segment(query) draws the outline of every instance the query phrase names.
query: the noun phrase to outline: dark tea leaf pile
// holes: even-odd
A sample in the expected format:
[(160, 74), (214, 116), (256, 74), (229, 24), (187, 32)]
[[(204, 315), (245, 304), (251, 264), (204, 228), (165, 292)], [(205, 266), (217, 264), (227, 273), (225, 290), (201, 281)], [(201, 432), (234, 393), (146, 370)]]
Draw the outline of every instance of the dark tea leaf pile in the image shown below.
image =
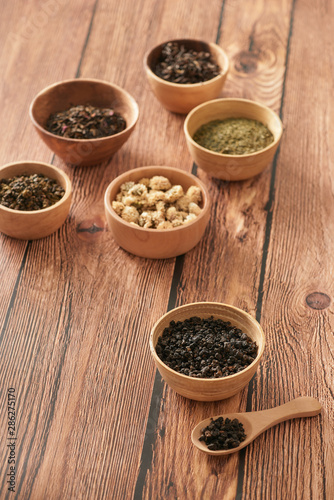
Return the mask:
[(171, 369), (188, 376), (200, 378), (213, 378), (224, 377), (238, 373), (251, 364), (257, 356), (258, 346), (248, 336), (229, 322), (225, 322), (220, 319), (216, 319), (212, 317), (204, 319), (197, 317), (192, 317), (183, 321), (171, 321), (169, 327), (165, 328), (156, 345), (156, 352), (160, 359)]
[(246, 435), (244, 429), (243, 424), (236, 418), (232, 420), (228, 418), (219, 417), (216, 419), (211, 419), (211, 423), (206, 427), (201, 430), (201, 436), (199, 437), (199, 441), (203, 441), (207, 445), (208, 449), (213, 451), (218, 450), (226, 450), (238, 447), (245, 439)]
[(53, 205), (61, 199), (65, 193), (64, 189), (59, 185), (55, 179), (48, 178), (41, 174), (33, 174), (31, 175), (22, 175), (7, 179), (1, 179), (0, 184), (0, 203), (4, 206), (11, 209), (25, 211), (31, 211), (44, 209)]
[(154, 73), (161, 78), (174, 83), (185, 84), (191, 84), (203, 82), (211, 79), (219, 75), (220, 69), (213, 59), (210, 53), (205, 51), (197, 51), (190, 49), (186, 49), (183, 45), (179, 46), (177, 42), (168, 42), (163, 46), (161, 56), (159, 61), (154, 69)]
[(120, 114), (109, 108), (100, 109), (90, 105), (77, 105), (67, 110), (56, 113), (50, 115), (46, 126), (46, 130), (56, 135), (67, 138), (78, 139), (92, 139), (105, 137), (113, 135), (123, 131), (126, 127), (126, 121)]

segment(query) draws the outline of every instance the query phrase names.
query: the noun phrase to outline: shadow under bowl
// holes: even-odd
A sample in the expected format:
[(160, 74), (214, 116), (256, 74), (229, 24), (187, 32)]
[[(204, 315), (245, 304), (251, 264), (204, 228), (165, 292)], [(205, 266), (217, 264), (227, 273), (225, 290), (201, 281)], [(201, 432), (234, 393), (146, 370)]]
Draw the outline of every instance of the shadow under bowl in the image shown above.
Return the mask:
[[(240, 309), (230, 305), (212, 302), (198, 302), (181, 306), (170, 311), (161, 317), (154, 325), (150, 335), (150, 348), (153, 359), (161, 376), (168, 385), (177, 393), (187, 398), (199, 401), (213, 401), (222, 400), (233, 396), (240, 392), (250, 381), (257, 369), (264, 351), (265, 343), (265, 337), (262, 329), (260, 325), (251, 315)], [(158, 339), (162, 335), (165, 328), (169, 327), (171, 321), (183, 321), (194, 316), (204, 318), (208, 318), (212, 316), (216, 319), (221, 319), (224, 321), (228, 321), (248, 335), (258, 345), (258, 352), (254, 361), (247, 367), (236, 374), (220, 378), (196, 378), (181, 374), (170, 368), (160, 359), (156, 352), (156, 347)]]
[[(139, 111), (137, 103), (129, 93), (116, 85), (104, 81), (92, 79), (74, 79), (59, 82), (49, 86), (43, 90), (35, 97), (30, 106), (29, 114), (36, 131), (48, 147), (67, 164), (86, 166), (96, 165), (108, 159), (122, 147), (133, 131), (138, 119)], [(89, 104), (99, 108), (110, 108), (119, 113), (126, 120), (126, 129), (116, 134), (98, 139), (72, 139), (59, 136), (48, 132), (45, 127), (51, 114), (69, 109), (80, 104), (85, 105)]]

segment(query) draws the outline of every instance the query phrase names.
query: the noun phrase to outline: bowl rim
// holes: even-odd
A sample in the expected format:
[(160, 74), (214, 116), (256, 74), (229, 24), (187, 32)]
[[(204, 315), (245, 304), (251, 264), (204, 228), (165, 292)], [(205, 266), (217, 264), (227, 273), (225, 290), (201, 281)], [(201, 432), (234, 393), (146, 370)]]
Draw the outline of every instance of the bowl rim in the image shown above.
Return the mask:
[[(172, 232), (184, 230), (186, 228), (190, 227), (204, 217), (205, 217), (211, 206), (211, 202), (208, 189), (202, 181), (191, 173), (185, 171), (174, 167), (153, 165), (148, 165), (129, 170), (119, 175), (107, 186), (104, 198), (104, 204), (105, 208), (114, 219), (128, 227), (134, 230), (137, 230), (143, 232), (148, 232), (155, 234)], [(158, 229), (144, 228), (136, 225), (136, 226), (122, 219), (114, 210), (111, 205), (110, 194), (111, 189), (122, 180), (122, 177), (126, 178), (130, 173), (144, 169), (153, 167), (157, 169), (161, 169), (162, 173), (168, 173), (168, 171), (181, 172), (190, 177), (190, 179), (195, 179), (200, 186), (202, 192), (204, 192), (206, 202), (202, 209), (201, 213), (193, 220), (183, 225), (167, 229)]]
[[(29, 116), (34, 126), (44, 134), (52, 138), (56, 138), (70, 144), (81, 143), (86, 143), (90, 142), (97, 143), (100, 141), (104, 141), (115, 137), (119, 137), (133, 128), (137, 123), (139, 115), (139, 105), (131, 94), (121, 87), (113, 83), (103, 80), (91, 78), (75, 78), (73, 79), (61, 80), (50, 85), (44, 88), (35, 95), (29, 106)], [(39, 124), (34, 115), (34, 108), (38, 98), (50, 90), (60, 85), (71, 83), (76, 83), (79, 82), (90, 82), (102, 84), (115, 89), (121, 93), (125, 94), (130, 101), (135, 113), (133, 121), (122, 131), (112, 135), (98, 138), (80, 139), (68, 138), (51, 133)]]
[[(226, 76), (229, 70), (229, 59), (224, 49), (217, 44), (213, 42), (207, 42), (203, 40), (199, 39), (187, 38), (180, 38), (168, 40), (157, 45), (150, 49), (145, 53), (143, 61), (145, 69), (153, 79), (160, 83), (165, 84), (171, 88), (180, 89), (182, 88), (189, 89), (199, 88), (212, 82), (215, 82)], [(221, 69), (220, 73), (212, 79), (201, 82), (190, 84), (184, 84), (172, 82), (165, 80), (154, 73), (147, 61), (152, 52), (158, 48), (169, 42), (182, 42), (181, 41), (198, 42), (202, 43), (210, 47), (214, 47), (219, 50), (224, 58), (225, 62), (224, 67), (222, 67), (217, 63)]]
[[(239, 308), (226, 303), (212, 302), (207, 302), (196, 302), (183, 305), (172, 309), (159, 318), (154, 324), (151, 330), (149, 340), (150, 350), (156, 364), (161, 364), (169, 373), (180, 377), (186, 381), (199, 381), (202, 383), (209, 385), (218, 382), (233, 380), (239, 376), (253, 369), (254, 365), (259, 363), (263, 355), (266, 341), (264, 332), (259, 322), (251, 315), (245, 311)], [(224, 377), (210, 378), (201, 378), (193, 377), (177, 372), (166, 365), (157, 354), (153, 342), (153, 335), (158, 324), (168, 315), (177, 310), (186, 309), (190, 306), (194, 306), (194, 305), (198, 306), (203, 305), (224, 306), (245, 316), (257, 327), (262, 339), (261, 346), (258, 345), (258, 352), (256, 357), (253, 362), (246, 367), (246, 368), (235, 374)], [(213, 317), (214, 313), (212, 313)]]
[[(217, 98), (200, 104), (191, 110), (186, 117), (183, 126), (187, 142), (188, 141), (195, 147), (200, 150), (214, 156), (214, 157), (228, 159), (240, 159), (253, 157), (271, 149), (277, 146), (281, 139), (283, 131), (283, 124), (278, 114), (266, 105), (253, 100), (241, 98)], [(218, 153), (202, 146), (193, 140), (188, 130), (188, 125), (191, 118), (202, 108), (212, 104), (216, 104), (219, 102), (242, 102), (251, 104), (256, 107), (264, 109), (272, 114), (277, 119), (280, 126), (279, 135), (274, 140), (274, 141), (264, 148), (252, 153), (238, 155), (234, 154), (228, 154)]]
[(35, 210), (17, 210), (6, 207), (0, 203), (0, 210), (4, 210), (6, 212), (18, 215), (22, 214), (22, 215), (26, 214), (33, 215), (42, 213), (44, 214), (53, 210), (61, 205), (68, 200), (68, 199), (72, 194), (72, 185), (71, 181), (66, 173), (62, 170), (54, 165), (43, 162), (26, 160), (27, 161), (22, 161), (12, 162), (4, 165), (0, 167), (0, 180), (8, 177), (2, 177), (2, 171), (6, 168), (18, 165), (39, 165), (44, 167), (46, 166), (61, 175), (64, 180), (66, 185), (64, 194), (62, 198), (58, 201), (52, 205), (43, 209)]

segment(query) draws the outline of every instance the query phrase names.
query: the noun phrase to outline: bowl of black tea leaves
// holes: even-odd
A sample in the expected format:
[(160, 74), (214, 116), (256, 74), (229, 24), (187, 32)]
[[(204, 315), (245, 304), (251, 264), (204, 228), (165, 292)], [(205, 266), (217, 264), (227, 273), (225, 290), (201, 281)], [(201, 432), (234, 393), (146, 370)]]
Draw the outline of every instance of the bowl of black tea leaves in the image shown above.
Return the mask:
[(196, 106), (208, 100), (218, 97), (224, 85), (228, 71), (229, 63), (227, 55), (219, 45), (198, 40), (188, 39), (178, 39), (162, 43), (147, 52), (144, 58), (144, 67), (149, 84), (155, 96), (167, 110), (183, 114), (187, 113)]
[(123, 89), (111, 83), (99, 80), (89, 79), (74, 79), (56, 83), (41, 91), (33, 100), (30, 107), (30, 117), (37, 132), (48, 147), (68, 164), (86, 166), (98, 164), (112, 157), (123, 145), (129, 138), (137, 122), (139, 112), (137, 103), (131, 95)]
[(170, 311), (157, 321), (153, 327), (150, 338), (150, 350), (156, 365), (162, 377), (171, 388), (184, 397), (200, 401), (214, 401), (228, 398), (240, 392), (249, 382), (256, 371), (264, 350), (265, 340), (263, 331), (259, 323), (250, 315), (242, 310), (230, 305), (211, 302), (199, 302), (181, 306)]

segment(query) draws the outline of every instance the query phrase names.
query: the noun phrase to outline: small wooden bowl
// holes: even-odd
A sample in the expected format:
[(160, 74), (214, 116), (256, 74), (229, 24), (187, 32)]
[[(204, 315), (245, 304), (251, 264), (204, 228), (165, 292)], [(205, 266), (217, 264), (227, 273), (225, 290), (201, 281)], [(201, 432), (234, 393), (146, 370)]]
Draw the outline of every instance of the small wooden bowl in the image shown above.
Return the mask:
[[(272, 160), (279, 144), (283, 129), (282, 123), (278, 115), (269, 108), (256, 102), (244, 99), (230, 98), (223, 98), (210, 101), (198, 106), (189, 113), (186, 118), (184, 124), (184, 131), (188, 149), (195, 163), (203, 170), (213, 177), (230, 181), (235, 181), (247, 179), (256, 175), (263, 171)], [(271, 144), (264, 149), (250, 154), (240, 155), (230, 155), (217, 153), (204, 148), (193, 140), (193, 136), (200, 126), (217, 119), (240, 118), (240, 117), (257, 120), (266, 125), (273, 134), (274, 140)]]
[(5, 234), (13, 238), (28, 240), (40, 239), (54, 233), (65, 221), (68, 215), (70, 209), (72, 188), (70, 179), (61, 169), (49, 164), (32, 161), (25, 161), (8, 164), (0, 168), (0, 180), (14, 177), (19, 175), (42, 174), (57, 181), (65, 190), (64, 196), (55, 204), (45, 209), (32, 211), (22, 211), (10, 209), (0, 204), (0, 231)]
[[(113, 84), (103, 81), (91, 79), (75, 79), (58, 82), (42, 90), (33, 100), (30, 107), (30, 117), (37, 132), (48, 147), (68, 164), (87, 166), (95, 165), (109, 158), (120, 149), (130, 136), (137, 122), (139, 113), (138, 105), (131, 95), (121, 88)], [(49, 116), (53, 113), (63, 111), (80, 104), (88, 104), (101, 108), (110, 107), (121, 114), (126, 121), (126, 129), (121, 132), (108, 137), (93, 139), (72, 139), (58, 136), (47, 131), (45, 127)]]
[[(198, 302), (189, 304), (173, 309), (160, 318), (153, 327), (150, 337), (150, 349), (155, 363), (162, 377), (169, 386), (179, 394), (187, 398), (199, 401), (213, 401), (225, 399), (235, 395), (243, 389), (250, 381), (257, 369), (259, 363), (264, 351), (265, 339), (263, 331), (259, 323), (250, 315), (244, 311), (233, 306), (220, 303), (208, 302)], [(258, 353), (256, 358), (249, 366), (239, 373), (230, 376), (219, 378), (205, 379), (195, 378), (181, 374), (171, 369), (165, 364), (161, 360), (157, 354), (155, 349), (158, 339), (162, 334), (165, 328), (168, 327), (171, 321), (183, 321), (194, 316), (205, 318), (212, 316), (216, 319), (220, 318), (225, 321), (229, 321), (249, 336), (258, 346)]]
[[(145, 166), (128, 171), (114, 179), (106, 190), (104, 199), (106, 219), (110, 230), (118, 245), (127, 251), (141, 257), (156, 259), (163, 259), (172, 258), (185, 253), (192, 249), (202, 238), (210, 217), (210, 200), (207, 188), (198, 178), (187, 172), (170, 167), (162, 166)], [(181, 185), (185, 191), (191, 186), (198, 186), (202, 193), (202, 211), (195, 220), (175, 228), (163, 230), (144, 228), (128, 223), (115, 213), (111, 205), (120, 189), (121, 184), (130, 181), (137, 181), (144, 177), (151, 178), (156, 175), (167, 177), (173, 185)]]
[(212, 79), (204, 82), (193, 84), (180, 84), (169, 82), (159, 77), (154, 73), (154, 69), (161, 55), (162, 49), (166, 42), (160, 44), (148, 52), (144, 58), (144, 68), (151, 88), (156, 97), (167, 110), (178, 113), (185, 114), (189, 112), (194, 107), (206, 101), (213, 99), (219, 95), (224, 85), (228, 71), (229, 63), (226, 53), (216, 43), (207, 43), (203, 41), (188, 39), (171, 40), (185, 46), (188, 49), (210, 52), (221, 69), (221, 73)]

